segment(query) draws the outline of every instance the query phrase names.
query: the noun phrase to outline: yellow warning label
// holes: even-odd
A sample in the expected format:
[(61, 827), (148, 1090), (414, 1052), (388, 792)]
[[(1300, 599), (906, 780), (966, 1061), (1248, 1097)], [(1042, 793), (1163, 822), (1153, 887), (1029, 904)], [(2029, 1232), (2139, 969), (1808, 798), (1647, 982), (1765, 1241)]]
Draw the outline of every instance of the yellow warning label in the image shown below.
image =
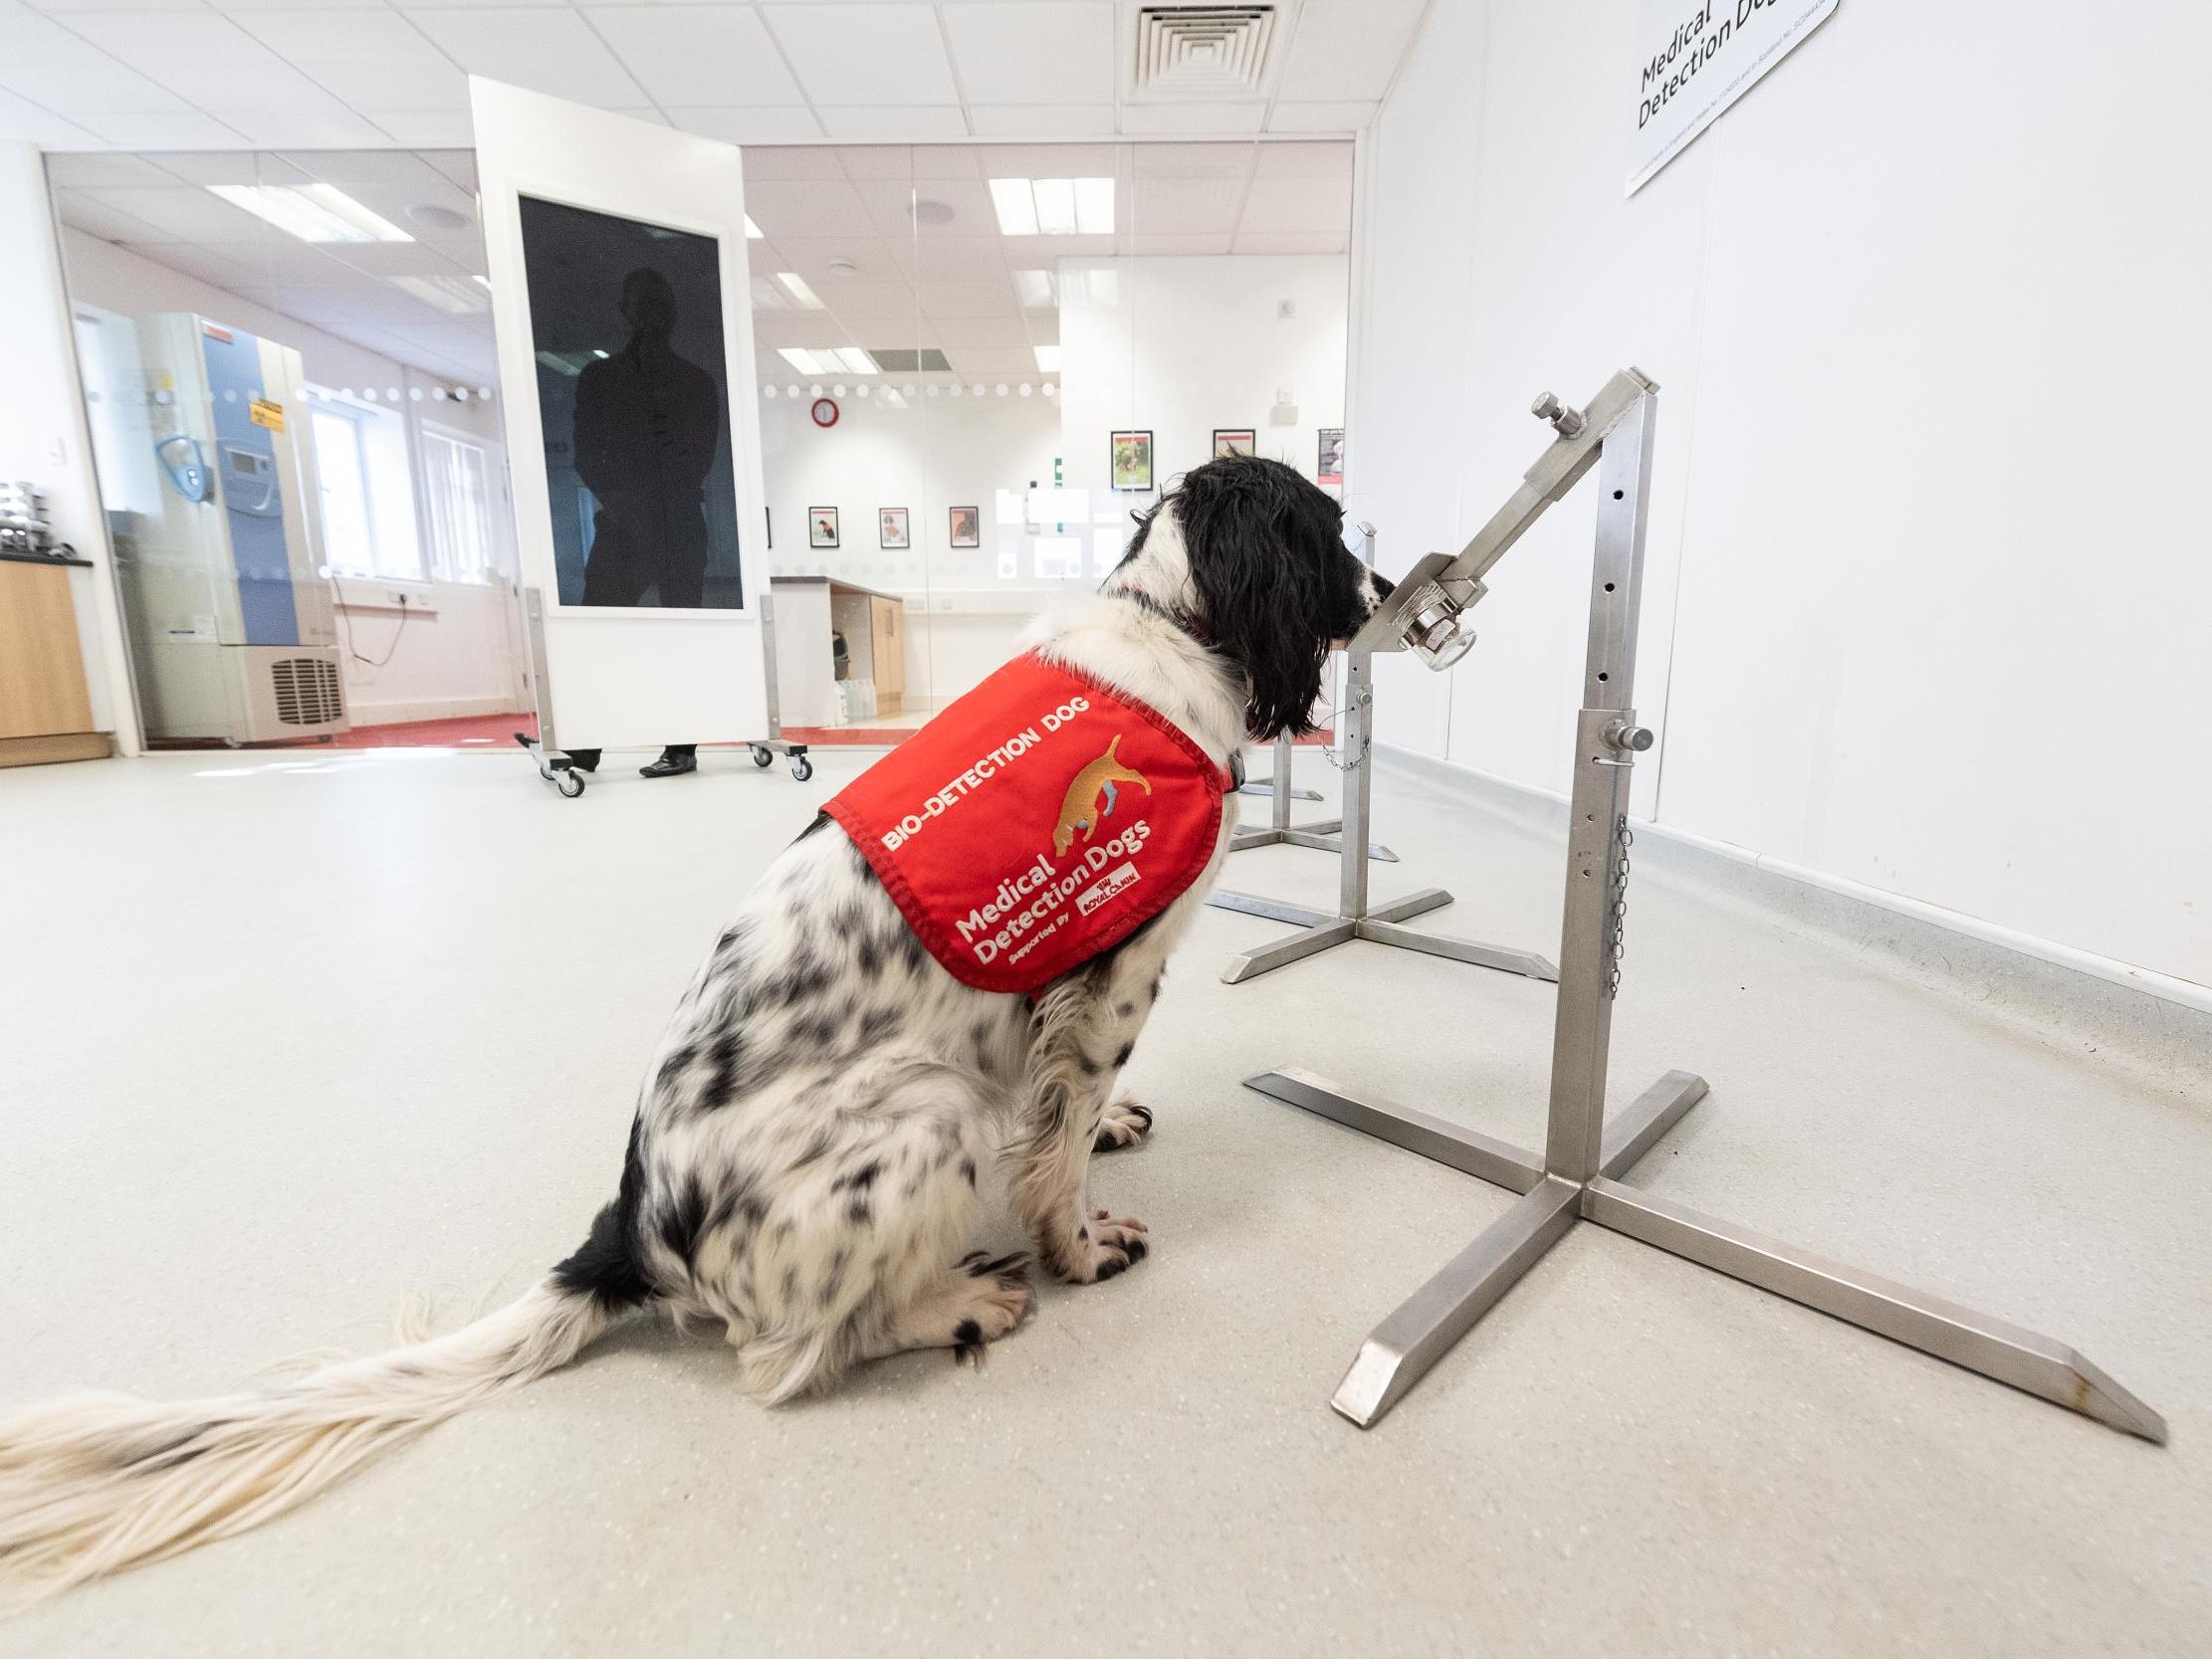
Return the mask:
[(285, 412), (282, 404), (259, 398), (251, 400), (250, 417), (253, 423), (279, 433), (285, 431)]

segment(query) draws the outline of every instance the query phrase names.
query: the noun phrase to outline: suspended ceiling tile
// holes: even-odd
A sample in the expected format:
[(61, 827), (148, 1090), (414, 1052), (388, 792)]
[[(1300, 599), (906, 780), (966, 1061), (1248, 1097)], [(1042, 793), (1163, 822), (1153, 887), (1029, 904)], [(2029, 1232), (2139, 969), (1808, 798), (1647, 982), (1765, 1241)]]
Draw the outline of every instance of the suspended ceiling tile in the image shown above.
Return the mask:
[(0, 139), (24, 141), (50, 148), (67, 149), (101, 144), (102, 140), (91, 129), (41, 107), (11, 92), (0, 90)]
[(747, 211), (766, 234), (780, 241), (828, 236), (876, 234), (878, 227), (856, 185), (836, 180), (763, 180), (751, 184), (747, 192)]
[(1021, 317), (1014, 315), (1006, 317), (951, 317), (933, 318), (932, 323), (940, 344), (949, 351), (959, 348), (1026, 346), (1030, 339)]
[(1266, 108), (1262, 103), (1236, 103), (1156, 104), (1130, 104), (1120, 107), (1120, 130), (1139, 135), (1168, 134), (1233, 134), (1259, 131)]
[(380, 277), (403, 276), (466, 276), (462, 267), (436, 248), (418, 242), (408, 243), (333, 244), (329, 251), (336, 260), (365, 275)]
[(950, 281), (928, 281), (919, 286), (918, 296), (923, 313), (936, 318), (1001, 317), (1014, 315), (1019, 310), (1019, 302), (1009, 278), (1002, 276), (990, 280)]
[(86, 188), (171, 188), (178, 181), (172, 173), (149, 158), (125, 154), (52, 154), (46, 159), (49, 182), (56, 190)]
[(282, 158), (316, 179), (340, 186), (377, 185), (407, 190), (433, 189), (446, 182), (438, 171), (413, 151), (396, 150), (291, 149)]
[(915, 289), (906, 283), (897, 281), (841, 282), (825, 296), (837, 315), (845, 319), (876, 321), (914, 318), (922, 314)]
[(408, 13), (414, 22), (467, 71), (547, 94), (608, 108), (632, 108), (652, 104), (609, 50), (575, 11), (565, 8), (510, 8), (426, 9)]
[(251, 150), (163, 153), (159, 158), (159, 169), (188, 183), (205, 186), (215, 184), (249, 185), (254, 184), (294, 185), (310, 181), (311, 175), (277, 155)]
[(988, 137), (1036, 138), (1107, 136), (1116, 131), (1114, 109), (1110, 104), (1071, 104), (1051, 106), (971, 104), (968, 114), (976, 135)]
[(469, 147), (447, 150), (424, 150), (420, 156), (423, 161), (461, 188), (472, 193), (479, 187), (474, 151)]
[(1044, 177), (1049, 178), (1114, 176), (1119, 169), (1123, 150), (1132, 147), (1106, 143), (1010, 143), (986, 146), (978, 151), (984, 177)]
[(368, 118), (391, 135), (395, 141), (412, 146), (442, 146), (474, 143), (473, 123), (469, 111), (387, 111), (372, 107), (366, 110)]
[(1141, 181), (1156, 178), (1244, 178), (1253, 170), (1255, 144), (1243, 143), (1157, 142), (1130, 146), (1134, 175)]
[[(774, 144), (821, 136), (822, 127), (811, 111), (804, 108), (780, 107), (670, 106), (666, 112), (675, 126), (705, 136), (746, 145)], [(750, 166), (753, 151), (748, 150), (748, 178), (755, 176)], [(838, 177), (832, 161), (829, 172), (820, 176)]]
[(1338, 178), (1349, 181), (1352, 176), (1354, 145), (1345, 141), (1267, 141), (1255, 146), (1254, 174), (1258, 177)]
[(905, 268), (925, 280), (953, 279), (970, 280), (1002, 276), (1006, 269), (1008, 253), (1019, 248), (1020, 239), (990, 237), (934, 237), (909, 244), (891, 243), (892, 256)]
[(758, 11), (751, 5), (586, 7), (583, 14), (657, 104), (664, 105), (761, 107), (802, 104), (804, 98), (775, 48)]
[(160, 150), (173, 147), (249, 146), (249, 140), (234, 128), (202, 112), (181, 110), (173, 112), (93, 112), (78, 117), (83, 124), (112, 144), (133, 149)]
[[(795, 271), (827, 302), (830, 288), (845, 281), (903, 281), (906, 267), (900, 258), (905, 243), (868, 235), (831, 238), (776, 238), (777, 253), (789, 263), (776, 268)], [(852, 260), (855, 270), (842, 275), (830, 270), (831, 260)]]
[(816, 105), (898, 106), (958, 104), (958, 95), (934, 7), (918, 4), (766, 4), (760, 10), (795, 72), (807, 97)]
[(1386, 93), (1422, 15), (1426, 0), (1307, 0), (1299, 14), (1289, 52), (1275, 89), (1281, 101), (1379, 101)]
[(1136, 180), (1120, 218), (1135, 233), (1144, 234), (1217, 232), (1225, 236), (1234, 230), (1246, 186), (1244, 177), (1186, 177), (1169, 175)]
[(159, 240), (182, 242), (251, 241), (276, 233), (256, 217), (195, 186), (174, 180), (167, 187), (136, 187), (91, 192), (101, 203), (154, 228)]
[(942, 10), (962, 88), (968, 100), (996, 104), (1111, 104), (1116, 80), (1114, 13), (1110, 0), (972, 0)]
[(57, 188), (53, 194), (57, 213), (64, 224), (105, 241), (124, 243), (131, 242), (147, 243), (161, 240), (161, 232), (89, 193)]
[(1352, 201), (1351, 179), (1347, 176), (1340, 178), (1263, 177), (1252, 180), (1245, 197), (1239, 229), (1246, 232), (1271, 233), (1345, 233), (1350, 221)]
[(1364, 129), (1372, 123), (1379, 106), (1373, 103), (1334, 102), (1287, 103), (1277, 102), (1269, 118), (1268, 130), (1278, 132), (1350, 132)]
[(846, 176), (835, 148), (821, 145), (802, 145), (789, 147), (750, 147), (744, 153), (744, 171), (749, 191), (759, 180), (839, 179)]
[(392, 111), (454, 111), (468, 108), (466, 75), (399, 14), (386, 10), (354, 11), (280, 10), (240, 15), (235, 23), (356, 110), (376, 108)]
[(982, 177), (977, 147), (965, 143), (941, 145), (919, 144), (912, 147), (912, 174), (917, 181), (948, 181)]
[(963, 111), (957, 106), (915, 105), (881, 105), (873, 104), (852, 105), (816, 104), (816, 111), (827, 132), (834, 137), (864, 139), (879, 136), (889, 139), (954, 139), (968, 137), (968, 125)]
[[(290, 123), (325, 122), (334, 129), (348, 120), (367, 127), (346, 105), (229, 19), (200, 12), (97, 13), (73, 15), (70, 28), (111, 56), (259, 141), (258, 131)], [(383, 135), (367, 128), (370, 141)]]
[(190, 109), (176, 95), (87, 39), (25, 8), (0, 9), (0, 88), (14, 92), (40, 106), (63, 114), (177, 113)]

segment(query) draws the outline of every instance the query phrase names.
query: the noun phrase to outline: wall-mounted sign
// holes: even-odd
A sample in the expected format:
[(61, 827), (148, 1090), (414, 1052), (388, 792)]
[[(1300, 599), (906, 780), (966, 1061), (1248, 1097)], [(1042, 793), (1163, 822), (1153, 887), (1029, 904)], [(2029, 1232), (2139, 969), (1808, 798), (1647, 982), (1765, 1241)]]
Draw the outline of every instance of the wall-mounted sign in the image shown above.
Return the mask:
[(1625, 194), (1633, 195), (1835, 10), (1839, 0), (1642, 0), (1637, 27), (1633, 133)]

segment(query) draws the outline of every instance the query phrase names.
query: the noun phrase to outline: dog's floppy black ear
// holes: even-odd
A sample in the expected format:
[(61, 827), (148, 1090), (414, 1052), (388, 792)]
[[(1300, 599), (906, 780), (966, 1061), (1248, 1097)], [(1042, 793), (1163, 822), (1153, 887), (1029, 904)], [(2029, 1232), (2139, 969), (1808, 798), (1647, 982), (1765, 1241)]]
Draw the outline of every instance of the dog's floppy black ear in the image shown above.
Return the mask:
[(1342, 546), (1340, 505), (1290, 468), (1264, 458), (1236, 456), (1219, 459), (1189, 473), (1173, 497), (1209, 643), (1242, 668), (1249, 680), (1248, 728), (1257, 737), (1309, 732), (1331, 642), (1358, 606), (1352, 583), (1355, 565)]

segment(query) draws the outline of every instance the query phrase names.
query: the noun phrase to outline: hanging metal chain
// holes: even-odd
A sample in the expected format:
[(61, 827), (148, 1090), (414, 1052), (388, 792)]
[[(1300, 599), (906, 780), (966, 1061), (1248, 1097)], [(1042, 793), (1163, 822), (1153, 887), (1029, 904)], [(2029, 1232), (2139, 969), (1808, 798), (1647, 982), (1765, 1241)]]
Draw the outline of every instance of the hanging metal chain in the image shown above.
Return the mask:
[(1631, 870), (1630, 850), (1634, 837), (1629, 827), (1627, 815), (1623, 813), (1617, 817), (1614, 833), (1618, 856), (1610, 872), (1606, 924), (1608, 953), (1606, 983), (1606, 993), (1609, 998), (1617, 998), (1622, 975), (1622, 962), (1625, 951), (1626, 893)]

